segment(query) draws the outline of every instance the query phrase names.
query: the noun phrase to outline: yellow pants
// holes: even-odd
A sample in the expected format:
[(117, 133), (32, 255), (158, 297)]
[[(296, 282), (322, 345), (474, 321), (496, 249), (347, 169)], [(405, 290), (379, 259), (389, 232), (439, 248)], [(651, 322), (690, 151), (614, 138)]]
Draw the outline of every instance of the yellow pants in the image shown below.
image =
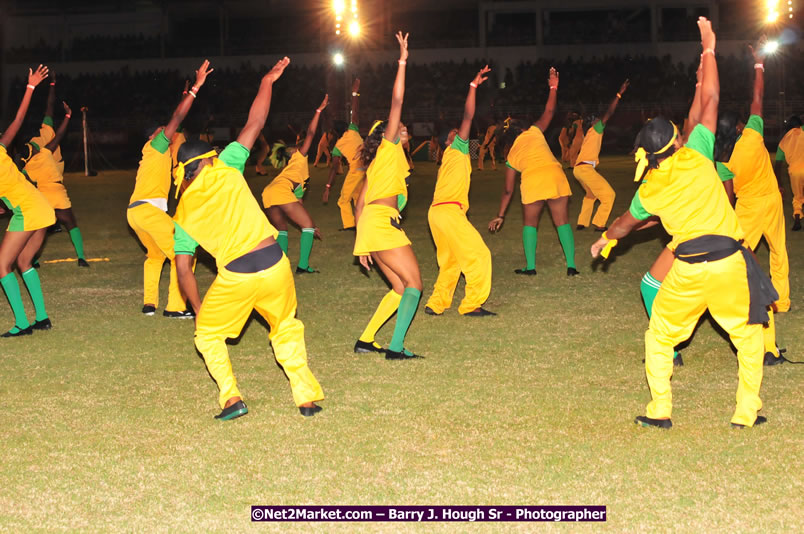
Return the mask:
[(270, 328), (269, 336), (276, 359), (283, 368), (289, 380), (294, 401), (297, 406), (324, 398), (321, 387), (308, 367), (303, 324), (295, 317), (297, 304), (295, 287), (289, 260), (284, 255), (282, 260), (268, 269), (257, 273), (233, 273), (222, 267), (205, 296), (196, 322), (195, 345), (203, 356), (208, 370), (219, 388), (219, 402), (222, 409), (230, 398), (241, 396), (232, 370), (225, 339), (237, 337), (254, 309), (267, 320)]
[(793, 210), (794, 215), (804, 218), (804, 170), (801, 171), (789, 172), (791, 186)]
[(491, 159), (492, 169), (496, 170), (496, 158), (495, 153), (496, 143), (490, 143), (487, 148), (482, 146), (479, 148), (478, 163), (477, 170), (484, 170), (484, 158), (488, 150)]
[(738, 198), (735, 208), (736, 215), (745, 234), (745, 241), (746, 247), (755, 250), (760, 240), (764, 236), (770, 251), (769, 259), (771, 280), (779, 295), (779, 300), (775, 303), (778, 312), (787, 312), (790, 308), (789, 265), (786, 244), (785, 224), (782, 199), (779, 192), (756, 198)]
[(691, 264), (680, 261), (674, 262), (654, 301), (649, 329), (646, 333), (646, 373), (652, 399), (647, 408), (647, 416), (655, 419), (670, 418), (672, 409), (671, 376), (673, 372), (673, 348), (691, 335), (700, 317), (707, 308), (712, 316), (728, 333), (738, 353), (738, 384), (736, 396), (736, 409), (730, 422), (752, 427), (762, 404), (759, 394), (763, 373), (763, 338), (762, 325), (747, 325), (749, 301), (745, 262), (740, 252), (724, 259), (707, 263)]
[(127, 216), (128, 222), (147, 251), (147, 256), (143, 266), (144, 280), (144, 304), (150, 304), (157, 307), (159, 303), (159, 285), (163, 264), (166, 259), (170, 261), (170, 275), (167, 311), (181, 311), (186, 309), (186, 304), (179, 287), (174, 260), (174, 225), (172, 219), (160, 209), (150, 204), (146, 203), (127, 210)]
[(344, 180), (337, 203), (340, 209), (343, 228), (353, 228), (356, 224), (352, 204), (357, 202), (361, 189), (363, 179), (365, 176), (365, 171), (350, 168)]
[(464, 314), (479, 308), (487, 300), (490, 293), (492, 277), (492, 264), (490, 252), (479, 233), (470, 223), (462, 209), (456, 205), (448, 204), (430, 207), (428, 214), (429, 225), (437, 250), (437, 259), (439, 267), (439, 273), (433, 292), (426, 305), (439, 314), (451, 306), (452, 298), (461, 273), (466, 277), (465, 296), (458, 309), (459, 313)]
[[(588, 227), (591, 223), (598, 227), (606, 227), (616, 195), (613, 189), (603, 176), (598, 173), (591, 164), (583, 164), (574, 167), (573, 174), (583, 187), (586, 193), (582, 203), (582, 208), (577, 221), (577, 225)], [(593, 221), (592, 213), (596, 199), (601, 202)]]

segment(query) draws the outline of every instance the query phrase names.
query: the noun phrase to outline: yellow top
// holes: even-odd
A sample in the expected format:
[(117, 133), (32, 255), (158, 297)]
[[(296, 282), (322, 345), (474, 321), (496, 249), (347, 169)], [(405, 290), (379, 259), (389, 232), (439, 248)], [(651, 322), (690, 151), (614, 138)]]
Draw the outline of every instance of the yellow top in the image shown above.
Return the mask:
[(368, 184), (364, 203), (369, 204), (379, 199), (396, 196), (399, 212), (403, 209), (407, 202), (407, 178), (410, 174), (409, 167), (402, 146), (399, 142), (393, 143), (383, 137), (374, 159), (369, 166), (366, 172)]
[(137, 173), (135, 187), (129, 202), (132, 203), (136, 201), (150, 199), (167, 199), (170, 191), (171, 179), (171, 156), (168, 150), (170, 143), (163, 131), (145, 144), (142, 150), (142, 156)]
[(52, 183), (62, 182), (63, 177), (59, 170), (53, 153), (45, 147), (41, 147), (39, 152), (30, 159), (25, 166), (25, 170), (32, 181), (36, 183), (38, 187)]
[(471, 170), (471, 163), (469, 155), (469, 146), (468, 141), (461, 139), (457, 134), (452, 144), (444, 152), (438, 174), (432, 206), (433, 204), (458, 202), (465, 214), (469, 208), (468, 194), (470, 186)]
[(681, 243), (705, 235), (719, 235), (741, 240), (744, 235), (713, 163), (714, 134), (699, 123), (692, 132), (686, 145), (659, 164), (659, 168), (650, 170), (631, 203), (630, 212), (636, 219), (643, 220), (653, 215), (660, 217), (663, 225), (672, 238), (669, 248), (673, 250)]
[(768, 152), (765, 146), (763, 134), (764, 126), (762, 118), (756, 115), (751, 115), (734, 147), (730, 160), (722, 165), (733, 174), (734, 193), (739, 198), (756, 198), (771, 194), (779, 194), (778, 184)]
[[(53, 120), (50, 116), (46, 116), (41, 124), (38, 137), (31, 139), (41, 147), (43, 147), (55, 138), (55, 131), (53, 127)], [(63, 158), (60, 150), (60, 146), (57, 146), (53, 153), (53, 155), (57, 163), (63, 163)]]
[(266, 238), (277, 236), (277, 231), (268, 221), (242, 175), (250, 151), (236, 141), (229, 144), (213, 163), (205, 167), (181, 195), (174, 219), (176, 228), (175, 241), (175, 253), (180, 254), (192, 254), (199, 244), (215, 258), (219, 269), (252, 250)]
[(339, 156), (344, 157), (348, 160), (350, 168), (350, 172), (358, 169), (362, 167), (360, 160), (360, 156), (363, 140), (357, 130), (355, 125), (350, 125), (349, 129), (345, 132), (337, 142), (332, 152), (332, 156)]
[(776, 159), (780, 161), (786, 161), (789, 166), (789, 172), (794, 173), (799, 173), (804, 172), (804, 129), (800, 128), (795, 128), (787, 132), (779, 144)]
[(575, 165), (583, 163), (590, 163), (594, 166), (599, 165), (599, 156), (602, 144), (603, 133), (605, 125), (599, 119), (587, 132), (583, 139), (580, 151), (576, 160)]
[(302, 155), (298, 150), (295, 150), (287, 164), (281, 172), (273, 181), (279, 181), (283, 179), (289, 180), (295, 184), (304, 184), (309, 177), (309, 166), (307, 157)]
[(553, 173), (558, 173), (566, 179), (560, 162), (556, 160), (549, 147), (541, 130), (537, 126), (532, 126), (517, 137), (509, 152), (506, 165), (522, 174), (521, 179), (523, 183), (530, 182), (539, 182), (543, 176)]
[(41, 195), (31, 183), (24, 177), (8, 154), (5, 146), (0, 145), (0, 198), (7, 199), (10, 207), (20, 206), (29, 195)]

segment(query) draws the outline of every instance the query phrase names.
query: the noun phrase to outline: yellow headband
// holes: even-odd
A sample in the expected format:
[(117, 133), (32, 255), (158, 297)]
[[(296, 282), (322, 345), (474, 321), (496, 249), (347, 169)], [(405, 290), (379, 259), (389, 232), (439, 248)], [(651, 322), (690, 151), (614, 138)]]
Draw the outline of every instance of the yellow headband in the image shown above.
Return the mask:
[(27, 157), (21, 157), (21, 159), (26, 165), (28, 162), (33, 156), (33, 151), (35, 147), (37, 151), (38, 150), (41, 150), (38, 144), (33, 141), (31, 141), (25, 145), (28, 149), (28, 153)]
[(184, 162), (179, 162), (174, 172), (174, 183), (176, 187), (176, 198), (178, 198), (179, 192), (179, 187), (181, 183), (185, 176), (185, 167), (189, 164), (195, 161), (211, 157), (215, 157), (219, 154), (214, 150), (208, 152), (197, 156), (192, 158)]
[[(647, 155), (648, 155), (647, 151), (641, 146), (635, 153), (635, 161), (637, 164), (634, 181), (639, 181), (643, 176), (645, 169), (648, 165)], [(659, 150), (650, 154), (661, 154), (670, 148), (674, 143), (678, 135), (678, 130), (675, 124), (671, 122), (674, 130), (673, 134), (669, 142)]]
[(384, 122), (385, 121), (380, 120), (376, 120), (369, 131), (369, 136), (373, 133), (376, 128)]

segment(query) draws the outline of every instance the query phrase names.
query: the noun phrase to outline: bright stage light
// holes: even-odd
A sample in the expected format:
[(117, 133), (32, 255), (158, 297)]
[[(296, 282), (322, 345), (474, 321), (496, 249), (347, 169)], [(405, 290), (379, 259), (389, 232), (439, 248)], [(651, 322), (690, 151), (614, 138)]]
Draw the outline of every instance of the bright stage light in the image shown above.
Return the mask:
[(344, 11), (346, 7), (345, 4), (345, 0), (334, 0), (333, 3), (333, 10), (334, 10), (336, 14), (340, 14)]
[(339, 52), (334, 54), (332, 58), (333, 62), (336, 66), (341, 66), (345, 63), (345, 59), (342, 53)]
[(778, 51), (779, 47), (779, 42), (774, 40), (773, 41), (769, 41), (765, 44), (764, 48), (764, 52), (767, 54), (773, 54)]
[(772, 11), (767, 14), (766, 21), (768, 23), (773, 23), (777, 21), (779, 16), (778, 12), (774, 11)]
[(348, 30), (349, 30), (349, 34), (353, 37), (357, 37), (360, 33), (361, 29), (359, 24), (357, 20), (353, 20), (349, 25)]

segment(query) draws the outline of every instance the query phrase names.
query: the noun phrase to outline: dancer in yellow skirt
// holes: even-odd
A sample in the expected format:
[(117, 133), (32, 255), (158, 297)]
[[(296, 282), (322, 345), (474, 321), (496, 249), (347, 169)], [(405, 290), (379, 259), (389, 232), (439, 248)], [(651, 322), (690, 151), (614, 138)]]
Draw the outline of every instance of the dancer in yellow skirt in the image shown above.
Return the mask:
[(468, 220), (466, 214), (469, 208), (469, 193), (471, 174), (468, 139), (475, 110), (477, 87), (487, 80), (486, 75), (490, 70), (486, 65), (470, 83), (462, 122), (459, 129), (450, 131), (438, 176), (433, 201), (428, 213), (429, 226), (436, 246), (439, 272), (433, 292), (426, 305), (425, 312), (431, 315), (439, 315), (451, 305), (455, 288), (462, 273), (466, 280), (465, 296), (458, 309), (460, 314), (468, 316), (488, 316), (496, 314), (481, 307), (489, 295), (491, 287), (492, 269), (491, 255), (481, 236)]
[(777, 177), (781, 177), (782, 163), (787, 163), (791, 189), (793, 209), (793, 221), (792, 232), (801, 230), (801, 220), (804, 215), (804, 125), (799, 117), (794, 115), (785, 122), (787, 131), (778, 146), (775, 159), (775, 172)]
[(762, 378), (762, 322), (767, 320), (767, 308), (776, 297), (775, 292), (749, 251), (741, 245), (743, 232), (713, 165), (713, 152), (719, 95), (719, 83), (714, 51), (716, 40), (709, 21), (701, 16), (699, 20), (703, 50), (703, 69), (700, 108), (691, 107), (689, 119), (692, 131), (685, 146), (681, 146), (681, 136), (673, 123), (661, 117), (649, 121), (637, 137), (637, 180), (648, 171), (628, 210), (616, 220), (591, 249), (593, 258), (608, 251), (617, 241), (657, 216), (673, 239), (669, 246), (676, 258), (653, 304), (653, 311), (646, 337), (646, 374), (652, 397), (645, 416), (637, 416), (635, 423), (664, 429), (671, 427), (672, 397), (670, 381), (673, 370), (673, 347), (691, 335), (700, 317), (707, 308), (712, 316), (729, 334), (738, 351), (739, 379), (736, 398), (737, 404), (731, 423), (737, 427), (749, 427), (764, 422), (765, 418), (756, 414), (763, 407), (759, 395)]
[[(29, 70), (27, 87), (19, 108), (14, 119), (0, 137), (0, 200), (12, 214), (8, 227), (0, 244), (0, 283), (10, 304), (15, 320), (14, 326), (0, 337), (13, 337), (32, 334), (33, 330), (44, 330), (52, 328), (52, 324), (46, 311), (39, 275), (32, 265), (34, 257), (42, 245), (47, 227), (55, 223), (55, 214), (45, 198), (23, 175), (8, 154), (6, 148), (13, 140), (24, 121), (34, 89), (48, 76), (48, 69), (40, 64), (36, 71)], [(15, 265), (19, 270), (35, 307), (35, 322), (31, 324), (26, 315), (19, 285), (14, 272)]]
[(323, 203), (328, 203), (330, 193), (337, 171), (341, 164), (342, 159), (346, 159), (349, 165), (349, 169), (345, 177), (337, 203), (340, 209), (342, 224), (342, 230), (354, 231), (356, 226), (353, 210), (353, 203), (356, 204), (365, 174), (365, 169), (361, 164), (360, 152), (363, 142), (359, 132), (359, 99), (360, 79), (358, 78), (353, 81), (351, 105), (351, 119), (347, 129), (338, 140), (332, 152), (332, 159), (329, 176), (322, 198)]
[[(605, 231), (615, 198), (615, 192), (608, 182), (596, 170), (599, 160), (604, 128), (608, 121), (613, 116), (619, 102), (629, 85), (629, 81), (625, 80), (600, 121), (594, 116), (587, 117), (585, 127), (586, 133), (572, 173), (585, 190), (585, 194), (576, 227), (579, 230), (587, 228), (591, 223), (596, 231)], [(596, 200), (601, 201), (593, 221), (592, 214)]]
[(506, 211), (512, 198), (517, 173), (521, 173), (521, 200), (523, 208), (523, 243), (526, 260), (526, 268), (514, 271), (518, 274), (536, 275), (535, 260), (539, 219), (546, 203), (549, 208), (565, 255), (568, 276), (574, 276), (578, 274), (575, 263), (575, 251), (574, 238), (568, 215), (568, 203), (571, 192), (566, 176), (560, 163), (554, 157), (544, 137), (543, 133), (549, 125), (555, 112), (559, 79), (559, 73), (551, 67), (548, 80), (549, 95), (543, 114), (531, 127), (517, 137), (507, 156), (505, 186), (497, 216), (489, 224), (489, 231), (496, 232), (502, 227)]
[[(357, 227), (354, 253), (364, 268), (370, 269), (370, 264), (376, 263), (392, 287), (383, 299), (354, 347), (355, 353), (384, 352), (387, 360), (405, 360), (419, 357), (404, 348), (405, 336), (415, 314), (421, 295), (422, 285), (419, 266), (410, 242), (401, 227), (401, 211), (407, 203), (407, 181), (409, 167), (399, 140), (400, 120), (405, 88), (405, 75), (408, 52), (408, 35), (400, 32), (396, 35), (400, 48), (400, 57), (392, 95), (391, 108), (387, 121), (376, 121), (365, 140), (361, 151), (362, 165), (367, 168), (365, 181), (356, 208)], [(392, 339), (386, 351), (375, 340), (376, 333), (396, 311), (397, 318)]]
[(301, 228), (301, 234), (299, 260), (295, 272), (299, 274), (319, 272), (308, 265), (315, 237), (321, 238), (321, 234), (301, 201), (306, 190), (306, 183), (309, 178), (309, 166), (307, 156), (322, 112), (328, 104), (328, 95), (326, 95), (316, 111), (305, 135), (280, 174), (264, 188), (262, 195), (263, 206), (271, 223), (278, 231), (277, 241), (286, 255), (288, 250), (288, 219)]
[(174, 238), (173, 223), (166, 211), (171, 182), (171, 166), (170, 141), (189, 111), (207, 77), (213, 70), (209, 66), (209, 61), (204, 61), (196, 72), (195, 84), (182, 99), (166, 126), (157, 129), (143, 147), (134, 189), (127, 210), (127, 221), (146, 250), (146, 259), (143, 266), (144, 290), (142, 314), (153, 316), (159, 303), (159, 283), (165, 259), (170, 260), (170, 280), (167, 306), (163, 312), (164, 317), (183, 319), (194, 317), (193, 311), (187, 310), (185, 299), (179, 288), (174, 259)]
[[(201, 141), (189, 141), (179, 151), (180, 163), (176, 170), (176, 183), (183, 192), (174, 218), (176, 234), (175, 252), (180, 284), (197, 316), (195, 343), (219, 389), (220, 420), (234, 419), (248, 413), (234, 376), (225, 341), (238, 335), (254, 309), (266, 319), (270, 328), (269, 337), (277, 360), (282, 366), (289, 380), (294, 400), (303, 416), (311, 416), (322, 409), (314, 403), (324, 398), (321, 387), (308, 367), (303, 324), (296, 317), (296, 292), (289, 261), (275, 240), (277, 233), (263, 214), (243, 175), (249, 153), (265, 123), (270, 105), (273, 83), (280, 77), (290, 60), (283, 57), (262, 80), (258, 93), (251, 106), (246, 124), (235, 142), (229, 144), (219, 156), (210, 145)], [(215, 258), (218, 272), (202, 303), (192, 269), (194, 251), (200, 245)]]

